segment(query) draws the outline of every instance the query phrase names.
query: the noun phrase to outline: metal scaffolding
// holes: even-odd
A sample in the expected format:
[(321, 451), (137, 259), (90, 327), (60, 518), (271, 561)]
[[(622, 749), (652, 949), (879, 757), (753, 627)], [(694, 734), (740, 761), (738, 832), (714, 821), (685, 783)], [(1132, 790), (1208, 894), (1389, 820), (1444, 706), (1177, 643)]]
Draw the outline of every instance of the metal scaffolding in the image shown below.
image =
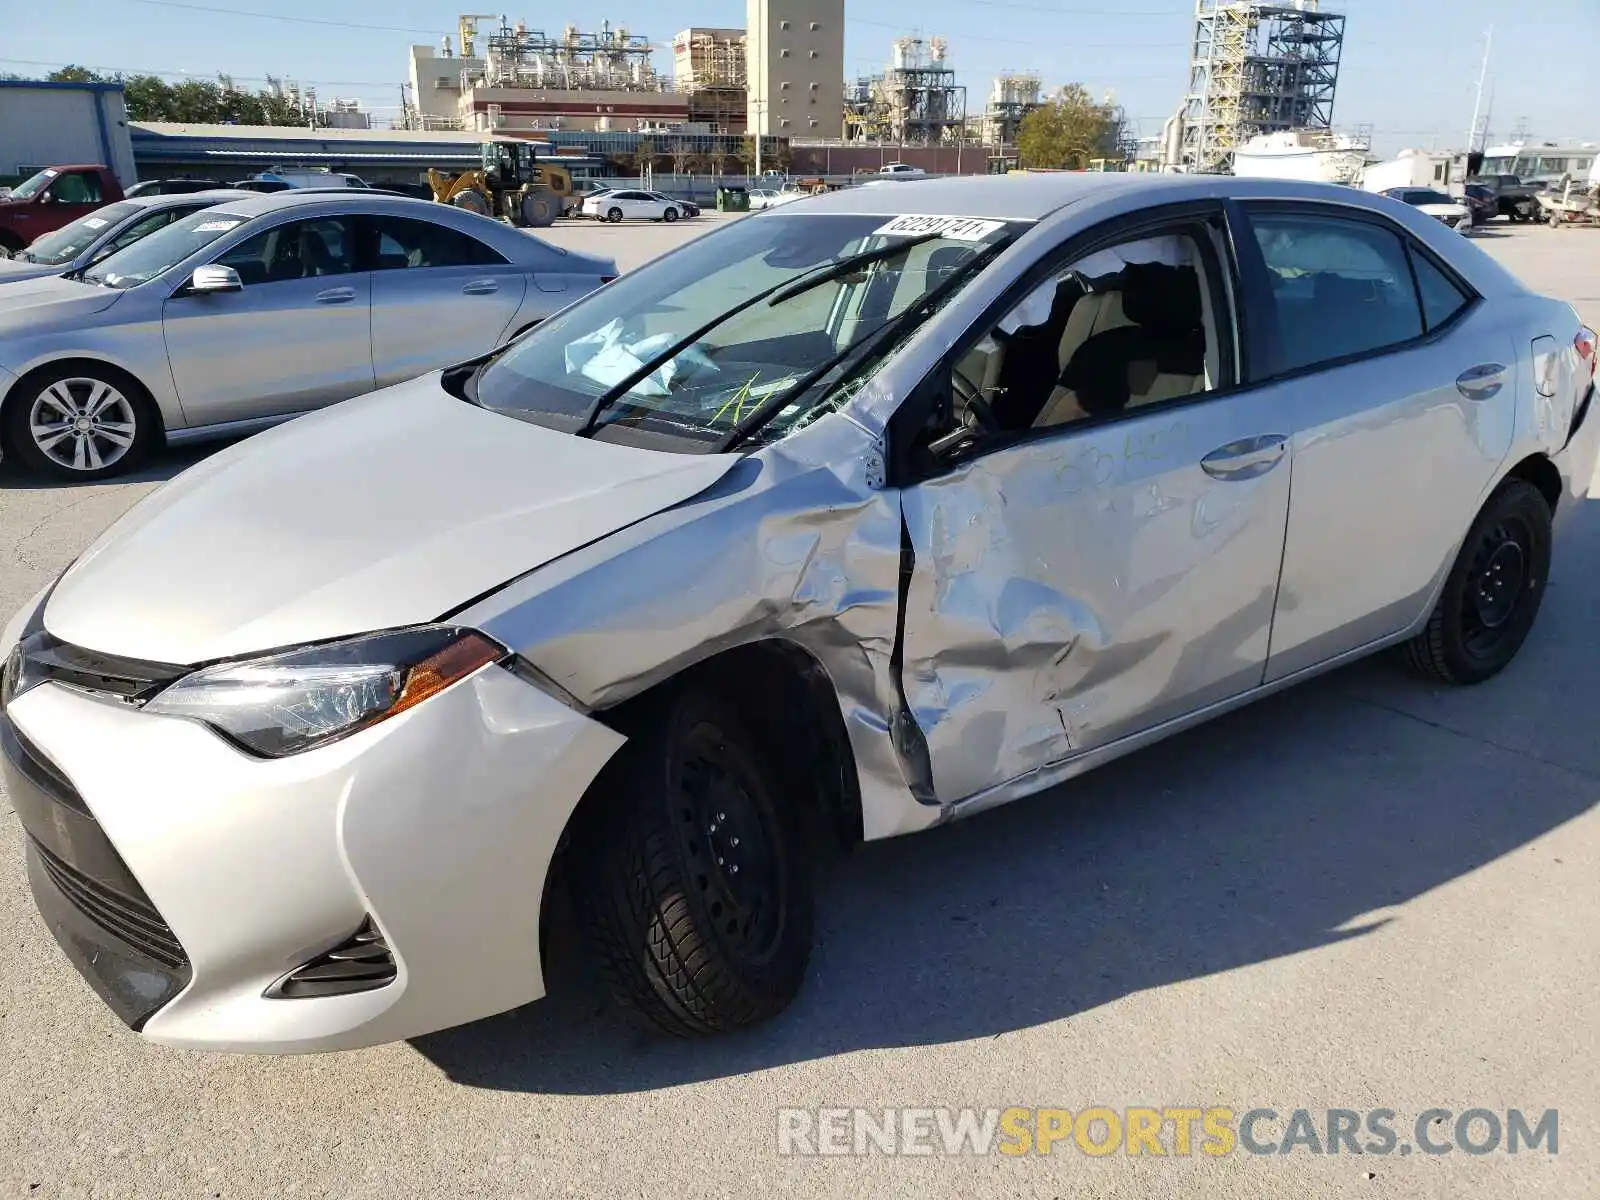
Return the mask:
[(1196, 0), (1190, 86), (1185, 106), (1181, 162), (1191, 171), (1226, 172), (1238, 147), (1253, 136), (1290, 129), (1331, 129), (1345, 26), (1345, 15), (1324, 10), (1318, 0)]
[(715, 133), (743, 133), (747, 127), (748, 102), (746, 36), (742, 31), (694, 29), (687, 31), (689, 37), (675, 40), (675, 87), (688, 93), (689, 120), (691, 124), (704, 124)]
[[(482, 72), (467, 71), (464, 86), (475, 84), (491, 87), (574, 90), (665, 91), (665, 82), (657, 76), (651, 63), (652, 46), (648, 39), (604, 21), (599, 32), (584, 32), (569, 23), (557, 37), (519, 23), (514, 27), (505, 24), (484, 39), (486, 47)], [(470, 46), (468, 17), (461, 18), (463, 50)]]
[(891, 65), (883, 75), (858, 77), (847, 89), (845, 122), (848, 137), (853, 140), (890, 141), (913, 146), (955, 144), (965, 139), (967, 120), (967, 93), (946, 61), (947, 42), (942, 38), (901, 37), (894, 41)]
[(1038, 75), (1030, 73), (1005, 73), (993, 80), (988, 104), (985, 111), (982, 130), (983, 141), (992, 145), (1014, 145), (1023, 118), (1041, 104), (1041, 81)]

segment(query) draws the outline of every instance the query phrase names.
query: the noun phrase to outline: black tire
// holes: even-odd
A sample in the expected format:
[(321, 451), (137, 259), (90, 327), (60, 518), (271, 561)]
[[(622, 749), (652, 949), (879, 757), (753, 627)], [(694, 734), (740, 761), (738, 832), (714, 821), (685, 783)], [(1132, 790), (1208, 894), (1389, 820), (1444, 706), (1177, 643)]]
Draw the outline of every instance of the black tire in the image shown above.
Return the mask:
[(484, 216), (490, 216), (490, 206), (482, 194), (474, 189), (470, 189), (457, 193), (450, 202), (452, 206)]
[(726, 702), (691, 686), (664, 697), (636, 715), (629, 742), (603, 770), (573, 825), (569, 891), (588, 949), (616, 1001), (630, 1016), (671, 1035), (688, 1037), (726, 1031), (758, 1023), (784, 1009), (802, 985), (812, 942), (812, 891), (799, 829), (783, 783), (767, 765), (783, 757), (765, 752)]
[(523, 226), (533, 228), (546, 228), (554, 224), (560, 209), (560, 202), (555, 193), (543, 189), (524, 193), (520, 205), (520, 214)]
[(1482, 683), (1502, 671), (1516, 656), (1536, 620), (1548, 579), (1552, 550), (1552, 511), (1542, 492), (1523, 480), (1511, 479), (1494, 493), (1468, 532), (1433, 614), (1423, 632), (1399, 647), (1402, 660), (1417, 673), (1445, 683), (1464, 686)]
[[(158, 412), (147, 390), (130, 375), (104, 364), (79, 362), (41, 369), (21, 379), (7, 397), (0, 420), (7, 446), (33, 471), (80, 483), (107, 478), (132, 470), (161, 438)], [(87, 410), (97, 384), (113, 390), (121, 402), (96, 415), (97, 423), (80, 438), (76, 433), (63, 435), (68, 442), (85, 444), (84, 455), (68, 454), (60, 440), (45, 446), (33, 431), (35, 408), (53, 424), (65, 424), (69, 414), (42, 399), (51, 389)], [(82, 468), (72, 464), (82, 460)]]
[(668, 223), (675, 222), (678, 218), (679, 214), (677, 208), (669, 207), (664, 211), (663, 220)]
[(618, 207), (611, 207), (606, 214), (606, 220), (612, 223), (619, 223), (623, 218), (623, 211)]

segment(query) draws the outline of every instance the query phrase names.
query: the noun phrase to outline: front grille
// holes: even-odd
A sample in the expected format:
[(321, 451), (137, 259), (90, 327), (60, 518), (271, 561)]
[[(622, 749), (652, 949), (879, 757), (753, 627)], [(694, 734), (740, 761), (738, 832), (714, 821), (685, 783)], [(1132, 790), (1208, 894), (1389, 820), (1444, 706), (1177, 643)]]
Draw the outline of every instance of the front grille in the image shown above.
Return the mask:
[(187, 667), (130, 658), (84, 649), (59, 640), (40, 630), (22, 640), (7, 672), (6, 686), (15, 693), (48, 680), (102, 697), (139, 706), (167, 685), (188, 672)]
[(108, 887), (66, 863), (34, 839), (34, 846), (50, 879), (65, 897), (87, 917), (125, 943), (167, 968), (176, 970), (188, 967), (186, 954), (170, 928), (145, 898), (128, 896)]
[(294, 999), (332, 996), (375, 990), (393, 982), (397, 975), (396, 963), (384, 937), (368, 917), (352, 936), (339, 945), (289, 973), (270, 987), (265, 994), (268, 998)]

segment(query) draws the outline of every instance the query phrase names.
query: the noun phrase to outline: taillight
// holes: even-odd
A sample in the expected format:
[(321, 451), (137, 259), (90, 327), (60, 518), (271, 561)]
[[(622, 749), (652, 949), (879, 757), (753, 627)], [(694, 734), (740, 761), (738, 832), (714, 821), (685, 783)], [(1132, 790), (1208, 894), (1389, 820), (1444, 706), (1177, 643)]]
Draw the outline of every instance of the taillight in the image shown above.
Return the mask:
[(1594, 330), (1584, 326), (1575, 337), (1574, 346), (1581, 360), (1587, 362), (1591, 376), (1595, 374), (1597, 363), (1597, 336)]

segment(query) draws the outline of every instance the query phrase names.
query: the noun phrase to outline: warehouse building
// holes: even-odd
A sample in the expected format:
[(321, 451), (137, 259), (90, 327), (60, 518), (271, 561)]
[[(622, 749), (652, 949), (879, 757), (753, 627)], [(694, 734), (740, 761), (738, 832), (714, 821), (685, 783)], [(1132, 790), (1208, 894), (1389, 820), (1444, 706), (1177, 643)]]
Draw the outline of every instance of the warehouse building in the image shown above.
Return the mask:
[(47, 166), (74, 163), (96, 163), (108, 166), (126, 187), (137, 178), (121, 84), (0, 80), (0, 180), (21, 180)]

